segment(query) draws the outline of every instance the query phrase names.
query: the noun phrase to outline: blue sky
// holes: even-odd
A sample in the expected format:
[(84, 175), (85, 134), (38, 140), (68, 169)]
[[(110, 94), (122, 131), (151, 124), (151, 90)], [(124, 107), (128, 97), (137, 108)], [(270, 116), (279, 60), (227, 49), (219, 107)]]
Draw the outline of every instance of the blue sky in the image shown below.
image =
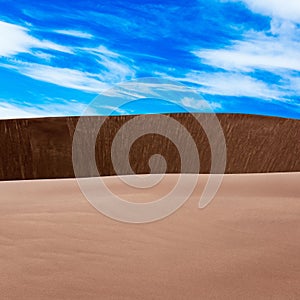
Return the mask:
[[(79, 115), (95, 97), (121, 82), (147, 77), (175, 80), (191, 88), (202, 97), (178, 103), (199, 112), (207, 110), (200, 99), (205, 99), (216, 112), (247, 113), (288, 117), (300, 119), (300, 2), (296, 0), (291, 1), (277, 0), (161, 1), (34, 1), (0, 1), (0, 119), (45, 116)], [(180, 111), (180, 107), (153, 100), (153, 92), (143, 96), (149, 99), (131, 104), (127, 110), (115, 107), (119, 114)], [(97, 106), (97, 114), (105, 114), (106, 110), (113, 107), (109, 97), (103, 97), (103, 103)]]

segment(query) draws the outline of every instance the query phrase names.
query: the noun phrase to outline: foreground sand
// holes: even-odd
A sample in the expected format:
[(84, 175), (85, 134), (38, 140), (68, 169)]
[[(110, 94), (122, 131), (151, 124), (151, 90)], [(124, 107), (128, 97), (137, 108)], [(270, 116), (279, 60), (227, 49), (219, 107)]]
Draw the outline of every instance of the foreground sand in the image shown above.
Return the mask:
[[(199, 175), (200, 183), (193, 195), (182, 208), (166, 219), (149, 224), (135, 225), (116, 222), (97, 212), (83, 197), (74, 179), (8, 182), (0, 182), (0, 299), (300, 299), (300, 173), (287, 174), (226, 175), (215, 200), (203, 211), (197, 208), (200, 193), (207, 175)], [(136, 191), (125, 189), (119, 179), (112, 177), (105, 180), (111, 187), (131, 197)], [(158, 196), (176, 181), (176, 175), (169, 176), (151, 195)], [(143, 196), (149, 198), (146, 189)]]

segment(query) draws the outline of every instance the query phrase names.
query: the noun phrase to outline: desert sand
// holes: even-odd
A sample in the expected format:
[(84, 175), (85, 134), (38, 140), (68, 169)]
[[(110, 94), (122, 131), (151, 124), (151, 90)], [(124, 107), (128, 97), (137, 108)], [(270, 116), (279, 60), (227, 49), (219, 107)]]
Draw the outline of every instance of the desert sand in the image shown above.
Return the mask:
[[(300, 299), (300, 173), (269, 174), (246, 174), (226, 175), (214, 201), (204, 209), (198, 209), (198, 201), (207, 175), (198, 175), (199, 183), (191, 198), (176, 212), (163, 220), (146, 224), (128, 224), (115, 221), (103, 215), (93, 208), (81, 193), (75, 179), (0, 182), (0, 299), (229, 299)], [(178, 175), (169, 175), (153, 190), (134, 191), (124, 187), (122, 182), (116, 177), (105, 178), (108, 186), (128, 200), (137, 201), (142, 198), (148, 201), (160, 196), (174, 184)]]
[[(0, 120), (0, 180), (67, 178), (74, 177), (72, 158), (72, 142), (74, 133), (79, 117), (53, 117), (51, 118), (41, 118), (6, 120)], [(239, 173), (300, 172), (300, 145), (299, 140), (300, 120), (253, 115), (235, 114), (227, 114), (217, 114), (226, 139), (227, 153), (226, 173)], [(180, 156), (175, 145), (164, 136), (153, 134), (147, 134), (135, 141), (131, 149), (129, 160), (135, 173), (144, 174), (149, 172), (149, 159), (154, 153), (163, 155), (167, 163), (167, 173), (181, 173)], [(87, 117), (94, 122), (105, 121), (98, 135), (97, 145), (95, 154), (100, 175), (107, 176), (116, 174), (111, 158), (111, 146), (116, 134), (124, 124), (136, 116), (125, 115), (112, 117)], [(198, 149), (201, 166), (200, 173), (211, 173), (211, 149), (205, 132), (191, 114), (175, 113), (173, 114), (166, 114), (184, 126), (193, 138)], [(168, 129), (160, 123), (152, 121), (155, 115), (141, 115), (144, 120), (153, 124), (155, 128), (164, 128), (166, 132), (172, 129), (171, 123)], [(86, 174), (87, 178), (97, 174)], [(89, 130), (87, 129), (86, 135), (89, 136)], [(86, 145), (85, 140), (82, 145)], [(184, 139), (184, 135), (180, 136)]]

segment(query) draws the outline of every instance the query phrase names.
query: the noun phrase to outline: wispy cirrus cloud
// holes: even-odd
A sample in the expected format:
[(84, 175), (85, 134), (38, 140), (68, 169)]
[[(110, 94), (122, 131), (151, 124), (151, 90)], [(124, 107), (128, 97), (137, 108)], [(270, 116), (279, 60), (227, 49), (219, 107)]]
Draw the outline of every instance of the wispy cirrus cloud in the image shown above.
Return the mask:
[(101, 58), (105, 56), (108, 57), (112, 58), (116, 58), (121, 56), (120, 54), (110, 50), (105, 47), (106, 46), (101, 45), (100, 46), (92, 48), (90, 47), (84, 47), (80, 48), (80, 50), (90, 54), (93, 55), (97, 56)]
[(63, 35), (74, 37), (78, 38), (89, 39), (93, 38), (93, 35), (89, 33), (77, 30), (67, 29), (61, 29), (57, 30), (53, 30), (53, 32)]
[(193, 83), (199, 85), (198, 89), (203, 93), (213, 95), (218, 95), (238, 97), (250, 97), (257, 98), (265, 100), (272, 100), (287, 101), (285, 92), (280, 90), (277, 85), (272, 85), (247, 75), (242, 74), (237, 72), (213, 72), (209, 73), (205, 72), (194, 71), (189, 73), (182, 79), (180, 79), (184, 82), (188, 82)]
[(26, 118), (35, 117), (37, 117), (42, 115), (46, 112), (36, 108), (31, 108), (23, 109), (25, 108), (19, 105), (21, 104), (15, 105), (14, 105), (6, 101), (4, 102), (0, 102), (0, 113), (1, 119)]
[(9, 56), (13, 56), (19, 53), (31, 53), (33, 49), (48, 49), (68, 53), (72, 53), (71, 48), (61, 45), (55, 43), (47, 40), (40, 40), (36, 38), (29, 34), (29, 30), (22, 26), (17, 25), (1, 21), (0, 22), (0, 36), (2, 41), (0, 44), (0, 57), (3, 56), (7, 57)]
[(197, 99), (190, 97), (183, 97), (182, 100), (182, 104), (186, 107), (199, 110), (202, 111), (213, 111), (222, 107), (221, 103), (213, 102), (209, 102), (205, 100)]
[[(109, 107), (123, 107), (123, 102), (130, 103), (131, 110), (126, 109), (123, 113), (131, 114), (136, 113), (147, 112), (147, 108), (139, 105), (141, 99), (144, 105), (153, 102), (153, 107), (149, 107), (148, 110), (154, 109), (165, 111), (167, 107), (171, 107), (176, 110), (187, 111), (210, 112), (222, 108), (222, 104), (212, 101), (208, 101), (199, 95), (196, 89), (191, 88), (171, 78), (166, 79), (150, 78), (145, 78), (137, 81), (125, 82), (113, 88), (106, 91), (97, 97), (97, 101), (90, 106), (96, 111), (102, 111), (104, 106), (102, 103), (110, 103), (114, 105)], [(144, 99), (152, 99), (150, 101)]]
[(18, 73), (37, 80), (68, 88), (76, 89), (87, 92), (99, 93), (110, 87), (114, 83), (125, 80), (127, 76), (134, 76), (134, 72), (125, 64), (108, 59), (104, 59), (98, 62), (99, 66), (100, 66), (99, 73), (93, 73), (67, 68), (63, 68), (47, 65), (35, 63), (30, 63), (15, 59), (6, 61), (5, 63), (0, 63), (0, 67), (4, 67), (18, 72)]
[[(22, 26), (0, 21), (0, 36), (6, 42), (0, 44), (0, 57), (7, 58), (0, 63), (1, 67), (15, 71), (30, 78), (68, 88), (76, 89), (87, 92), (98, 93), (106, 89), (112, 84), (133, 77), (136, 72), (126, 62), (126, 58), (102, 45), (92, 48), (86, 48), (78, 46), (63, 45), (47, 40), (40, 40), (30, 34), (30, 30)], [(66, 61), (65, 53), (73, 56), (67, 58), (72, 61), (76, 57), (84, 58), (89, 57), (93, 62), (93, 66), (94, 72), (83, 71), (74, 64), (74, 68), (56, 66), (50, 63), (52, 59)], [(66, 34), (72, 36), (76, 35), (82, 38), (90, 38), (93, 36), (82, 32), (66, 30), (55, 31), (61, 34)], [(28, 58), (25, 60), (17, 57), (22, 53), (26, 53), (31, 55), (32, 59)], [(63, 52), (62, 54), (58, 53), (48, 53), (42, 50), (49, 50)], [(36, 62), (37, 59), (41, 60), (41, 64)], [(46, 62), (50, 64), (44, 64)]]
[[(204, 80), (197, 75), (197, 80), (202, 86), (202, 91), (222, 95), (255, 97), (260, 99), (281, 101), (282, 102), (297, 103), (297, 99), (293, 98), (297, 95), (297, 84), (300, 72), (300, 31), (297, 24), (300, 20), (300, 2), (296, 1), (291, 1), (291, 5), (281, 0), (269, 0), (265, 1), (251, 0), (226, 0), (222, 2), (230, 2), (243, 3), (250, 10), (254, 13), (270, 17), (269, 22), (269, 27), (259, 31), (251, 29), (245, 29), (239, 38), (231, 41), (225, 47), (205, 48), (196, 49), (191, 52), (198, 58), (200, 63), (214, 68), (215, 70), (206, 75)], [(257, 72), (264, 72), (276, 76), (277, 80), (274, 82), (270, 81), (269, 76), (265, 77), (261, 76), (257, 77)], [(189, 76), (192, 81), (196, 75), (192, 72)]]
[[(121, 107), (109, 105), (100, 105), (97, 109), (96, 111), (95, 109), (95, 114), (99, 114), (99, 110), (103, 114), (105, 115), (105, 111), (111, 112), (112, 111), (117, 113), (121, 115), (124, 114), (128, 114), (128, 111), (120, 108)], [(91, 110), (92, 109), (88, 110), (91, 111)]]
[(265, 70), (276, 72), (277, 69), (284, 69), (300, 71), (300, 42), (279, 37), (269, 36), (261, 32), (250, 32), (245, 34), (242, 40), (233, 41), (231, 46), (220, 49), (202, 49), (191, 52), (201, 59), (201, 62), (212, 66), (227, 70), (234, 70), (250, 72), (256, 69)]
[(15, 61), (9, 65), (1, 64), (0, 65), (5, 67), (16, 71), (21, 74), (37, 80), (42, 81), (64, 87), (69, 88), (90, 92), (98, 93), (105, 89), (109, 88), (109, 84), (98, 79), (99, 75), (72, 69), (55, 67), (34, 63), (30, 63), (19, 61)]
[(19, 101), (3, 99), (0, 99), (0, 119), (30, 118), (34, 117), (49, 116), (68, 116), (77, 115), (85, 109), (85, 105), (75, 100), (71, 101), (67, 101), (60, 99), (56, 99), (56, 102), (52, 101), (47, 103), (33, 104), (28, 103), (24, 103), (24, 101)]

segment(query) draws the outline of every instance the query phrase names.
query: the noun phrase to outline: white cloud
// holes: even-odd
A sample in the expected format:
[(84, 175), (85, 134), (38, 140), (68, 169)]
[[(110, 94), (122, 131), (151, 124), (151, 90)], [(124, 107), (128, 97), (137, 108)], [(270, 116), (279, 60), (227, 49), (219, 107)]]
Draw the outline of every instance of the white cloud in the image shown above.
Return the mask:
[(54, 59), (54, 55), (49, 54), (41, 51), (33, 51), (32, 54), (33, 55), (37, 58), (38, 58), (45, 61), (50, 62), (53, 57)]
[(112, 111), (119, 113), (120, 114), (124, 114), (129, 112), (125, 111), (127, 110), (121, 109), (117, 106), (105, 105), (100, 105), (98, 108), (98, 109), (96, 113), (97, 115), (99, 111), (100, 109), (100, 111), (104, 109), (105, 110), (109, 110), (109, 112)]
[(289, 39), (290, 40), (298, 40), (299, 42), (299, 29), (298, 29), (296, 24), (290, 21), (282, 20), (281, 20), (277, 18), (273, 18), (271, 21), (270, 26), (270, 31), (272, 34), (273, 35), (278, 36), (278, 34), (281, 38), (281, 39), (285, 40)]
[[(292, 96), (294, 96), (299, 97), (300, 91), (300, 75), (296, 73), (297, 74), (290, 73), (292, 74), (285, 74), (283, 81), (283, 83), (287, 92)], [(300, 105), (300, 102), (296, 103), (296, 101), (294, 101), (294, 104), (299, 105)]]
[[(0, 21), (0, 35), (4, 42), (0, 44), (0, 56), (6, 57), (5, 62), (1, 63), (2, 67), (13, 69), (21, 74), (29, 77), (38, 80), (69, 88), (77, 89), (85, 91), (98, 93), (108, 88), (110, 84), (122, 81), (134, 77), (135, 72), (126, 62), (126, 58), (108, 49), (102, 45), (94, 49), (86, 49), (78, 47), (66, 47), (47, 40), (40, 40), (30, 35), (29, 30), (24, 27)], [(43, 51), (45, 48), (62, 52), (75, 53), (82, 55), (96, 55), (96, 62), (95, 67), (100, 66), (98, 74), (94, 74), (75, 69), (65, 68), (36, 63), (25, 62), (12, 58), (19, 53), (29, 53), (33, 56), (49, 63), (54, 56), (44, 52)], [(68, 30), (59, 31), (63, 34), (75, 35), (88, 38), (88, 34)]]
[[(300, 1), (264, 0), (230, 0), (228, 1), (243, 2), (251, 10), (256, 13), (271, 17), (270, 24), (270, 28), (259, 32), (250, 30), (243, 35), (240, 40), (231, 41), (231, 45), (223, 48), (215, 49), (199, 49), (192, 52), (203, 63), (222, 70), (211, 75), (206, 74), (204, 81), (199, 75), (197, 80), (202, 86), (202, 91), (214, 94), (237, 96), (245, 96), (256, 97), (268, 100), (292, 101), (290, 97), (295, 96), (298, 91), (298, 72), (300, 72), (300, 30), (296, 23), (300, 21)], [(252, 75), (256, 71), (266, 71), (275, 74), (281, 78), (279, 82), (275, 85), (270, 84), (266, 81), (258, 80)], [(192, 81), (195, 74), (192, 73), (188, 75)]]
[(43, 49), (49, 49), (68, 53), (72, 53), (72, 50), (68, 47), (63, 46), (46, 40), (39, 40), (28, 33), (28, 29), (24, 27), (0, 21), (0, 35), (2, 41), (0, 45), (0, 56), (10, 57), (19, 53), (31, 53), (32, 49), (36, 48)]
[(0, 56), (8, 56), (13, 55), (20, 52), (28, 52), (31, 46), (36, 42), (34, 38), (27, 34), (26, 30), (22, 27), (0, 21), (0, 34), (2, 42), (1, 41), (0, 48)]
[(272, 71), (276, 71), (276, 69), (284, 69), (300, 71), (300, 42), (290, 40), (282, 39), (279, 37), (268, 36), (261, 32), (250, 32), (245, 35), (243, 40), (234, 41), (232, 46), (221, 49), (204, 49), (193, 51), (193, 54), (200, 58), (203, 63), (227, 70), (238, 70), (250, 72), (256, 69), (260, 69)]
[[(160, 73), (158, 77), (164, 78), (164, 79), (156, 78), (149, 78), (141, 79), (136, 81), (132, 81), (124, 82), (113, 88), (103, 92), (102, 95), (110, 97), (114, 97), (119, 98), (136, 100), (134, 99), (154, 97), (163, 98), (165, 94), (167, 100), (170, 96), (170, 94), (176, 98), (180, 98), (183, 93), (192, 93), (193, 91), (187, 87), (175, 81), (178, 79), (170, 77), (166, 74)], [(165, 79), (169, 79), (172, 81), (168, 82)]]
[[(50, 83), (68, 88), (78, 89), (83, 91), (99, 93), (111, 87), (111, 84), (123, 81), (127, 78), (133, 78), (136, 72), (128, 66), (123, 60), (124, 58), (112, 52), (114, 57), (112, 58), (101, 55), (101, 60), (96, 60), (100, 66), (99, 73), (91, 73), (73, 69), (56, 67), (43, 64), (25, 62), (15, 59), (10, 59), (5, 62), (7, 63), (0, 63), (0, 66), (17, 71), (19, 73), (34, 79)], [(38, 53), (38, 57), (48, 61), (51, 57), (42, 55), (44, 53)], [(110, 51), (103, 46), (103, 52), (110, 53)]]
[(123, 60), (117, 59), (112, 59), (108, 57), (102, 56), (101, 60), (97, 60), (97, 61), (101, 66), (101, 68), (105, 68), (105, 71), (102, 70), (101, 73), (103, 74), (102, 79), (108, 82), (116, 83), (117, 82), (124, 81), (127, 77), (132, 78), (136, 72), (125, 63), (121, 61)]
[(194, 71), (187, 74), (182, 80), (188, 82), (200, 85), (199, 91), (203, 93), (214, 95), (234, 96), (239, 97), (250, 97), (259, 98), (267, 100), (278, 100), (287, 101), (285, 98), (285, 93), (281, 91), (278, 87), (271, 86), (264, 82), (256, 79), (250, 76), (239, 73), (223, 72), (208, 73), (204, 72), (198, 72)]
[(15, 105), (5, 102), (0, 102), (0, 119), (4, 119), (21, 118), (37, 117), (41, 115), (41, 111), (37, 109), (29, 108), (27, 109), (21, 108)]
[(65, 68), (54, 67), (35, 63), (27, 63), (19, 61), (14, 61), (14, 63), (9, 65), (0, 64), (0, 66), (4, 66), (7, 68), (13, 69), (17, 71), (22, 74), (34, 79), (58, 85), (59, 86), (97, 93), (103, 91), (101, 90), (106, 89), (110, 86), (104, 82), (100, 81), (97, 75), (86, 72)]
[[(182, 82), (189, 86), (194, 85), (192, 90), (200, 95), (203, 94), (240, 97), (249, 97), (260, 98), (266, 100), (277, 100), (286, 102), (289, 99), (286, 99), (287, 91), (280, 88), (279, 86), (271, 85), (265, 82), (254, 78), (248, 75), (237, 72), (226, 71), (214, 72), (194, 71), (186, 73), (184, 77), (172, 77), (161, 73), (161, 76), (168, 79)], [(210, 102), (212, 108), (215, 104)], [(187, 93), (190, 89), (185, 88)]]
[(184, 97), (182, 100), (182, 104), (187, 107), (190, 108), (201, 110), (212, 110), (217, 109), (222, 107), (220, 103), (213, 102), (209, 102), (205, 100), (196, 99), (191, 97)]
[(87, 54), (91, 56), (96, 56), (96, 62), (103, 68), (107, 70), (101, 73), (105, 73), (105, 77), (106, 81), (113, 82), (120, 82), (130, 78), (134, 77), (135, 73), (135, 68), (133, 60), (129, 59), (118, 53), (108, 49), (103, 45), (101, 45), (95, 48), (79, 48), (78, 50), (82, 51)]
[(99, 47), (91, 48), (78, 48), (81, 50), (86, 52), (97, 56), (101, 58), (102, 57), (104, 56), (109, 57), (115, 58), (120, 57), (120, 54), (117, 53), (106, 48), (105, 46), (101, 45)]
[(93, 36), (93, 35), (89, 33), (76, 30), (72, 30), (68, 29), (70, 30), (54, 30), (53, 32), (64, 35), (75, 37), (87, 39), (91, 39)]
[(300, 0), (240, 0), (248, 6), (248, 8), (254, 12), (264, 15), (282, 19), (289, 20), (295, 22), (300, 23)]
[(25, 105), (22, 103), (18, 103), (15, 101), (0, 100), (0, 119), (6, 119), (27, 118), (42, 117), (65, 116), (80, 115), (84, 109), (85, 105), (76, 101), (63, 101), (62, 102), (60, 98), (61, 103), (55, 102), (55, 99), (52, 99), (53, 103), (40, 104), (36, 105), (31, 104), (29, 105)]
[(49, 49), (61, 52), (68, 53), (72, 54), (73, 53), (73, 49), (69, 47), (57, 44), (50, 41), (45, 40), (39, 41), (41, 40), (36, 40), (35, 44), (34, 44), (30, 47), (32, 48)]
[(191, 88), (183, 84), (178, 82), (178, 80), (191, 82), (189, 80), (185, 80), (181, 78), (172, 78), (166, 74), (160, 73), (160, 76), (165, 79), (153, 78), (147, 78), (129, 82), (125, 82), (115, 87), (104, 92), (97, 98), (97, 102), (108, 101), (115, 107), (120, 107), (124, 102), (135, 101), (138, 99), (149, 98), (156, 98), (171, 102), (187, 108), (191, 108), (200, 111), (212, 111), (222, 107), (221, 103), (211, 102), (208, 101), (199, 96), (199, 89)]
[[(199, 49), (191, 52), (200, 59), (201, 63), (209, 65), (220, 70), (209, 73), (192, 71), (186, 75), (185, 81), (189, 81), (193, 83), (200, 84), (199, 90), (204, 93), (216, 95), (253, 97), (268, 100), (275, 100), (296, 104), (292, 97), (299, 93), (300, 51), (300, 30), (296, 23), (300, 21), (300, 1), (264, 0), (221, 0), (224, 2), (242, 2), (251, 10), (256, 13), (271, 17), (270, 22), (270, 28), (263, 31), (256, 31), (250, 30), (244, 33), (239, 40), (233, 40), (230, 45), (223, 48), (205, 49)], [(269, 83), (267, 79), (258, 80), (255, 76), (255, 71), (266, 71), (275, 74), (281, 79), (275, 84)]]

